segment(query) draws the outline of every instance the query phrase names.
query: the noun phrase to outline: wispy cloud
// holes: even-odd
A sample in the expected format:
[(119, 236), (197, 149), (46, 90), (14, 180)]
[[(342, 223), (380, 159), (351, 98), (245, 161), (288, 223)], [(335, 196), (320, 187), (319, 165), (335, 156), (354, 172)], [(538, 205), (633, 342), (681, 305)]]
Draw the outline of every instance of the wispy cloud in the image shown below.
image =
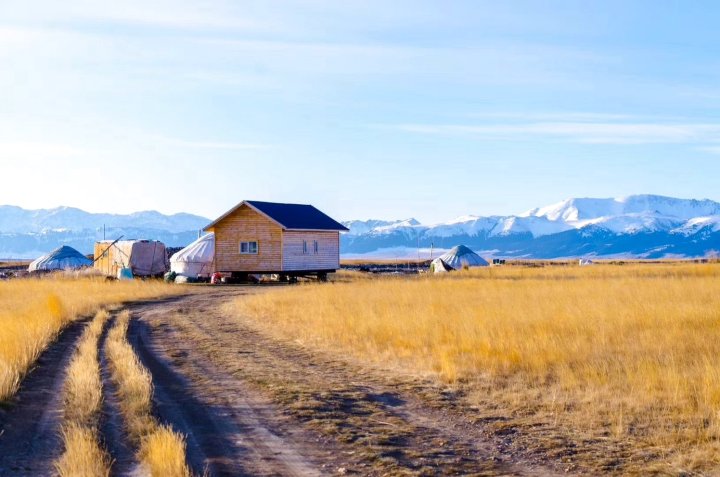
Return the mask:
[(679, 121), (683, 118), (673, 117), (667, 117), (659, 118), (655, 116), (640, 115), (638, 114), (594, 112), (578, 111), (541, 112), (527, 111), (492, 111), (490, 112), (469, 113), (466, 117), (482, 120), (500, 120), (534, 122), (634, 122), (650, 120), (656, 122), (662, 119), (664, 121)]
[(704, 146), (702, 147), (695, 148), (699, 151), (708, 153), (720, 155), (720, 146)]
[(467, 135), (502, 138), (512, 138), (513, 140), (532, 139), (543, 137), (565, 140), (573, 142), (595, 144), (641, 144), (714, 142), (720, 140), (720, 124), (708, 123), (676, 123), (668, 124), (645, 122), (594, 122), (565, 121), (561, 122), (542, 122), (469, 125), (459, 124), (401, 124), (390, 127), (403, 131), (422, 134)]
[(91, 152), (87, 149), (68, 144), (39, 142), (0, 142), (0, 158), (11, 160), (36, 159), (54, 159), (84, 156)]
[(228, 150), (249, 150), (266, 149), (270, 145), (251, 143), (221, 142), (207, 141), (191, 141), (166, 138), (164, 141), (169, 146), (184, 148), (203, 149)]

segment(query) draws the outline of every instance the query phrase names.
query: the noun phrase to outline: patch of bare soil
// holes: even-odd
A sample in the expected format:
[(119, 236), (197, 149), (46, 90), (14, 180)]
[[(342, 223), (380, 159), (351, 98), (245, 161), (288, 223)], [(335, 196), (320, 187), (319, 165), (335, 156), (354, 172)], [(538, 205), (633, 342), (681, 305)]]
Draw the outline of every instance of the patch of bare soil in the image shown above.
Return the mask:
[(33, 476), (50, 475), (54, 473), (53, 463), (62, 451), (60, 428), (62, 420), (63, 394), (63, 385), (66, 369), (72, 356), (76, 343), (88, 321), (79, 321), (71, 324), (63, 330), (56, 341), (45, 350), (23, 382), (18, 393), (0, 408), (0, 475)]
[(450, 390), (421, 379), (394, 376), (316, 353), (292, 343), (273, 340), (222, 312), (222, 303), (246, 292), (244, 288), (224, 288), (214, 292), (190, 295), (164, 305), (146, 304), (130, 307), (138, 320), (131, 325), (130, 339), (147, 367), (152, 371), (156, 389), (156, 407), (160, 417), (188, 436), (188, 455), (195, 471), (206, 469), (212, 475), (317, 475), (340, 474), (371, 475), (549, 475), (553, 469), (512, 452), (506, 441), (513, 436), (489, 437), (486, 427), (457, 405), (458, 397)]

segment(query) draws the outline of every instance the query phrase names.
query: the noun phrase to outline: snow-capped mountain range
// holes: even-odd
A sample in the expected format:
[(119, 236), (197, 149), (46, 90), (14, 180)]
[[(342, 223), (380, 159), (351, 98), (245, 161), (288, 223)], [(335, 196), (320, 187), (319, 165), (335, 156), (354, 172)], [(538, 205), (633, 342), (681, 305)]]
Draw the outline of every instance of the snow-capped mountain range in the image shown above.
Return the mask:
[[(412, 218), (394, 221), (374, 220), (354, 220), (343, 223), (351, 230), (341, 235), (341, 254), (347, 257), (369, 255), (390, 258), (405, 256), (428, 256), (431, 249), (439, 251), (460, 244), (467, 245), (487, 257), (559, 258), (572, 257), (636, 257), (647, 258), (715, 256), (720, 252), (720, 203), (709, 200), (680, 199), (653, 195), (636, 195), (617, 199), (575, 198), (510, 216), (464, 216), (438, 224), (425, 225)], [(103, 238), (103, 225), (108, 239), (119, 237), (157, 239), (172, 247), (184, 246), (196, 239), (200, 229), (210, 223), (210, 219), (189, 214), (164, 215), (155, 211), (140, 212), (126, 215), (89, 213), (76, 208), (62, 207), (53, 209), (27, 210), (13, 206), (0, 206), (0, 258), (34, 258), (61, 245), (69, 245), (84, 253), (91, 253), (95, 241)]]
[(198, 237), (198, 230), (210, 223), (209, 219), (189, 214), (165, 215), (155, 211), (147, 211), (124, 215), (120, 214), (101, 214), (89, 213), (76, 208), (62, 207), (50, 209), (26, 210), (18, 206), (0, 206), (0, 258), (35, 258), (61, 245), (69, 245), (86, 254), (92, 253), (94, 241), (103, 239), (103, 226), (106, 238), (113, 239), (123, 236), (127, 238), (140, 238), (161, 240), (168, 246), (173, 247), (187, 245)]
[(588, 256), (618, 256), (656, 258), (665, 257), (694, 257), (712, 255), (720, 250), (720, 203), (709, 200), (691, 200), (652, 195), (635, 195), (616, 199), (574, 198), (512, 216), (463, 216), (440, 224), (423, 225), (414, 219), (391, 221), (351, 221), (343, 223), (351, 230), (341, 238), (341, 250), (348, 255), (360, 255), (370, 253), (380, 257), (385, 249), (388, 256), (405, 255), (415, 256), (417, 248), (427, 249), (431, 247), (443, 249), (459, 244), (464, 244), (493, 256), (549, 258)]

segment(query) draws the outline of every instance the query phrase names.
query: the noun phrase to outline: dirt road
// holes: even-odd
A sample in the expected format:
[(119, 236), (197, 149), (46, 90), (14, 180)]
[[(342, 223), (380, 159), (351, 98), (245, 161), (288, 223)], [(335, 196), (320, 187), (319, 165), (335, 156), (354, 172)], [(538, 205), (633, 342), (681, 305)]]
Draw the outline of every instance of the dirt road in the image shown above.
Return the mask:
[[(306, 349), (294, 343), (274, 340), (256, 331), (243, 320), (223, 311), (222, 303), (259, 290), (251, 287), (200, 288), (187, 295), (162, 301), (139, 303), (127, 307), (134, 315), (127, 336), (145, 366), (152, 372), (154, 387), (154, 408), (158, 419), (186, 435), (188, 461), (195, 474), (244, 476), (395, 475), (546, 475), (552, 471), (510, 453), (496, 437), (490, 437), (450, 391), (423, 379), (397, 376)], [(13, 404), (0, 414), (0, 474), (5, 475), (44, 475), (52, 469), (52, 460), (59, 452), (57, 434), (59, 427), (57, 391), (63, 381), (63, 370), (82, 323), (65, 332), (34, 373), (30, 375)], [(126, 440), (106, 370), (105, 357), (100, 353), (106, 395), (101, 430), (105, 444), (115, 461), (114, 475), (132, 475), (137, 471), (133, 454)], [(33, 414), (48, 416), (37, 425), (29, 425)]]

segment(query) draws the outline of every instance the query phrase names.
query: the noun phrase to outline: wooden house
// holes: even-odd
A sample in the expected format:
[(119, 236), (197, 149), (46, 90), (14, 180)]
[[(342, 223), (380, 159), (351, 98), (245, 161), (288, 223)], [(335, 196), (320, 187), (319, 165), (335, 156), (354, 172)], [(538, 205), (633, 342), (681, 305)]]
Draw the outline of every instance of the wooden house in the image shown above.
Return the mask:
[(257, 201), (243, 201), (206, 227), (204, 230), (215, 233), (215, 271), (242, 278), (250, 274), (278, 274), (283, 278), (313, 275), (325, 280), (328, 273), (335, 272), (339, 267), (339, 233), (348, 229), (311, 205), (274, 203)]

